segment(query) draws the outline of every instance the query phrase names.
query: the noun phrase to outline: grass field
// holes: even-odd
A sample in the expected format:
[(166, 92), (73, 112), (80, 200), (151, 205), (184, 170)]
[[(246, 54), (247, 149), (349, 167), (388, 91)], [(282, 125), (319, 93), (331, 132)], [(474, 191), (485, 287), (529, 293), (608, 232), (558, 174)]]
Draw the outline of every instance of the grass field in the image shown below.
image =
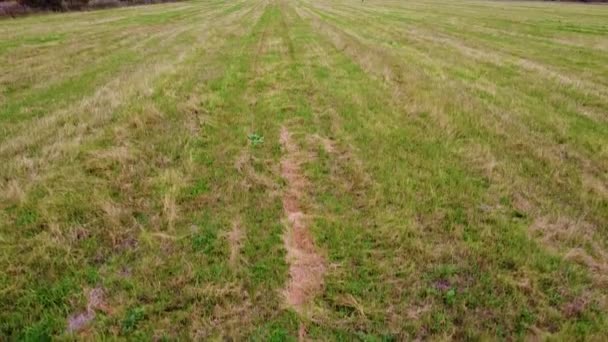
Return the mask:
[(193, 339), (312, 340), (511, 339), (606, 340), (608, 331), (608, 7), (565, 3), (427, 0), (284, 0), (224, 1), (206, 0), (88, 12), (41, 15), (0, 22), (0, 340), (87, 339)]

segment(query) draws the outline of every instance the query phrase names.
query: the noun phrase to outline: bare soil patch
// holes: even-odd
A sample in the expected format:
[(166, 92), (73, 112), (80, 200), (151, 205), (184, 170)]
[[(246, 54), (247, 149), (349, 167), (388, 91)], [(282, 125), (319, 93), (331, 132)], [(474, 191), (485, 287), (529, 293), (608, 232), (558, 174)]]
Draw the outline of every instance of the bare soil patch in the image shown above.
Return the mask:
[(323, 285), (323, 277), (326, 270), (325, 258), (318, 254), (312, 237), (308, 229), (307, 218), (302, 208), (301, 199), (304, 195), (307, 183), (305, 178), (302, 174), (300, 167), (302, 161), (302, 157), (297, 145), (293, 143), (290, 132), (283, 126), (280, 135), (280, 142), (286, 152), (281, 162), (281, 174), (288, 184), (282, 199), (284, 211), (287, 218), (287, 229), (284, 236), (284, 241), (288, 259), (290, 279), (284, 293), (286, 301), (290, 306), (299, 311), (314, 298), (315, 294), (321, 290)]
[(98, 287), (90, 290), (88, 294), (87, 306), (85, 311), (75, 314), (69, 317), (68, 320), (67, 332), (77, 332), (83, 329), (91, 322), (92, 322), (96, 315), (96, 310), (107, 311), (107, 307), (105, 303), (104, 296), (104, 290)]

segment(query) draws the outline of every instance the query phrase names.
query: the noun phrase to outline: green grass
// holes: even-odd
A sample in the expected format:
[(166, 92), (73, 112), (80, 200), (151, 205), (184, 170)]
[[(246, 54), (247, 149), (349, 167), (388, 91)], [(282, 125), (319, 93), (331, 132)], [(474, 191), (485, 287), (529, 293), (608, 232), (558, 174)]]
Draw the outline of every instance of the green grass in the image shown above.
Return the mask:
[[(297, 340), (302, 326), (313, 340), (512, 339), (603, 340), (607, 337), (608, 207), (608, 7), (565, 3), (470, 1), (319, 1), (297, 0), (227, 2), (206, 0), (96, 11), (32, 16), (0, 22), (0, 81), (0, 287), (0, 340), (86, 339), (208, 339)], [(278, 138), (281, 127), (287, 127), (302, 157), (301, 173), (307, 184), (299, 199), (317, 250), (328, 262), (323, 287), (303, 312), (287, 306), (282, 293), (291, 275), (283, 234), (287, 227), (282, 198), (289, 186), (281, 173), (285, 152)], [(69, 320), (90, 306), (95, 318), (74, 333), (67, 329)], [(93, 288), (103, 292), (102, 303), (91, 306)]]

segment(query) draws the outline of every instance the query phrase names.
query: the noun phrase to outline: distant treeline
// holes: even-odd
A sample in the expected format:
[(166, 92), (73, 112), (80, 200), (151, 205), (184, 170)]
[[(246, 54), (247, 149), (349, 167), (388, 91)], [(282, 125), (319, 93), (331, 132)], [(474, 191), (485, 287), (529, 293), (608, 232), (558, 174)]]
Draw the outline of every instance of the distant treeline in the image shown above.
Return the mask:
[[(41, 11), (61, 11), (82, 10), (104, 8), (116, 7), (134, 5), (159, 3), (181, 1), (179, 0), (0, 0), (0, 17), (5, 16), (16, 16)], [(608, 0), (539, 0), (554, 2), (558, 1), (569, 2), (596, 3), (606, 3)]]
[[(608, 3), (608, 0), (545, 0), (543, 1), (552, 2), (572, 2), (589, 3)], [(542, 1), (544, 0), (540, 0)]]
[(0, 0), (0, 16), (15, 16), (42, 11), (68, 11), (106, 8), (135, 5), (148, 4), (179, 1), (180, 0), (7, 0)]

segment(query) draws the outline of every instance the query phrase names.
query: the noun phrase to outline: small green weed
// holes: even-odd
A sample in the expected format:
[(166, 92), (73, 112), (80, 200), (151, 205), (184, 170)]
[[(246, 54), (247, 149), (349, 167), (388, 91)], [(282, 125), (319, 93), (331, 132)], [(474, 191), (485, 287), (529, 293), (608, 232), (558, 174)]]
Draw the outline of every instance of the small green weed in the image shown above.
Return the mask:
[(256, 133), (251, 133), (253, 134), (248, 135), (248, 138), (251, 143), (253, 146), (257, 146), (263, 144), (264, 140), (264, 137)]
[(122, 323), (122, 328), (123, 332), (127, 333), (133, 331), (137, 326), (139, 322), (145, 318), (145, 312), (144, 308), (139, 307), (137, 308), (129, 308), (127, 311)]

